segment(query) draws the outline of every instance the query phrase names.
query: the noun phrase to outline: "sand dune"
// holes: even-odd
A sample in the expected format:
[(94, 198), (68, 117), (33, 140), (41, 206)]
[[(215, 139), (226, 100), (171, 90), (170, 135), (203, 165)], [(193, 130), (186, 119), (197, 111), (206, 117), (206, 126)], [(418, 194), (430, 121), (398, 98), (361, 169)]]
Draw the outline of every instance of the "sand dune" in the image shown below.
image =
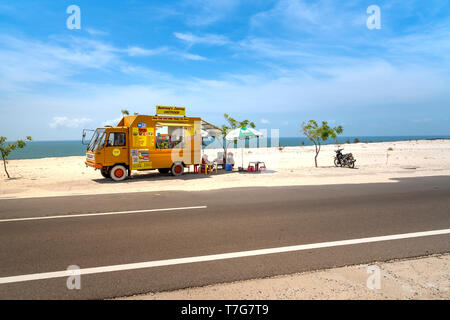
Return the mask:
[[(345, 144), (343, 152), (352, 152), (357, 160), (355, 169), (337, 168), (332, 164), (336, 145), (323, 146), (319, 158), (319, 168), (314, 168), (314, 146), (282, 148), (244, 149), (244, 164), (254, 160), (265, 161), (268, 170), (265, 174), (230, 172), (221, 171), (217, 174), (208, 175), (186, 174), (180, 177), (161, 175), (155, 171), (133, 173), (132, 178), (119, 183), (104, 179), (99, 172), (85, 166), (83, 157), (71, 157), (24, 160), (10, 160), (8, 167), (12, 179), (7, 179), (4, 172), (0, 171), (0, 197), (12, 197), (122, 192), (177, 190), (189, 191), (252, 186), (276, 186), (354, 183), (395, 182), (397, 178), (442, 175), (450, 175), (450, 140), (427, 140), (421, 141)], [(241, 149), (233, 149), (236, 165), (241, 165)], [(214, 159), (220, 150), (204, 150), (210, 159)]]

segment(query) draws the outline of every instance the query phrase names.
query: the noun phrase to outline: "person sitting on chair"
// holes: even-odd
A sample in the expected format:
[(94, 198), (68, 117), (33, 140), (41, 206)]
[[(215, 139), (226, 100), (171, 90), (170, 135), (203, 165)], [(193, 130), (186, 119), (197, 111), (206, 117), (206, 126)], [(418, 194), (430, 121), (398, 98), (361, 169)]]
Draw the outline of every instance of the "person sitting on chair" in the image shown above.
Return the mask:
[(201, 168), (201, 172), (205, 172), (205, 168), (208, 168), (208, 172), (207, 170), (208, 173), (213, 169), (209, 166), (211, 165), (215, 165), (215, 163), (208, 160), (208, 157), (205, 153), (202, 157), (202, 164), (206, 164), (207, 166), (202, 165)]
[(225, 158), (224, 157), (223, 152), (218, 152), (217, 154), (217, 158), (213, 161), (219, 165), (223, 168), (224, 166), (224, 162)]

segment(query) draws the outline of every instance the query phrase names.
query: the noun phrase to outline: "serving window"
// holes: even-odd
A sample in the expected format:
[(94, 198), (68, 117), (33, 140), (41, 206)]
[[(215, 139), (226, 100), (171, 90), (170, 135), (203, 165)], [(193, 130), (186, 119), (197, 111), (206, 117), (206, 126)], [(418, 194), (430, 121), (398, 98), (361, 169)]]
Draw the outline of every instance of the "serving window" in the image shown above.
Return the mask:
[(157, 149), (179, 149), (184, 148), (185, 142), (185, 128), (192, 125), (187, 124), (171, 123), (156, 123), (155, 145)]

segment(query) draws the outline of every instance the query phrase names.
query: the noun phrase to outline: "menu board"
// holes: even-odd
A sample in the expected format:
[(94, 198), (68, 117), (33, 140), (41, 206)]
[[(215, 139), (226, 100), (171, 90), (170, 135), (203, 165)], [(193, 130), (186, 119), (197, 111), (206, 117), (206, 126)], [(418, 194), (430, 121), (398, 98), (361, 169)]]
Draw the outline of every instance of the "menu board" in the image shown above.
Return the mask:
[(132, 130), (132, 146), (136, 148), (145, 147), (154, 147), (154, 128), (147, 128), (145, 123), (140, 123), (139, 122), (138, 127), (133, 127)]
[(153, 168), (151, 159), (150, 154), (151, 150), (149, 149), (154, 149), (155, 140), (154, 137), (154, 128), (148, 128), (145, 122), (141, 122), (137, 124), (137, 127), (132, 127), (132, 135), (131, 164), (132, 169), (151, 169)]
[(133, 127), (132, 130), (132, 139), (133, 139), (132, 143), (133, 147), (147, 147), (149, 143), (148, 139), (149, 135), (147, 128), (143, 128)]

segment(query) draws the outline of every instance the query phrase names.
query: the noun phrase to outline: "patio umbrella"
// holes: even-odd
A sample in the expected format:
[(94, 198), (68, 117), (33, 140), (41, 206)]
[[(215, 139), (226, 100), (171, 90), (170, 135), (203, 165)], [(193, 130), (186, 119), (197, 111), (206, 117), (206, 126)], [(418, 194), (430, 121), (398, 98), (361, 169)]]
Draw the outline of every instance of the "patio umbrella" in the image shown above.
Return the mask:
[[(229, 141), (237, 140), (238, 139), (243, 140), (248, 138), (249, 139), (253, 138), (262, 137), (263, 135), (262, 133), (252, 128), (239, 128), (231, 130), (226, 136), (225, 139)], [(241, 155), (242, 163), (242, 168), (243, 166), (243, 148), (241, 149), (242, 153), (242, 157)]]

